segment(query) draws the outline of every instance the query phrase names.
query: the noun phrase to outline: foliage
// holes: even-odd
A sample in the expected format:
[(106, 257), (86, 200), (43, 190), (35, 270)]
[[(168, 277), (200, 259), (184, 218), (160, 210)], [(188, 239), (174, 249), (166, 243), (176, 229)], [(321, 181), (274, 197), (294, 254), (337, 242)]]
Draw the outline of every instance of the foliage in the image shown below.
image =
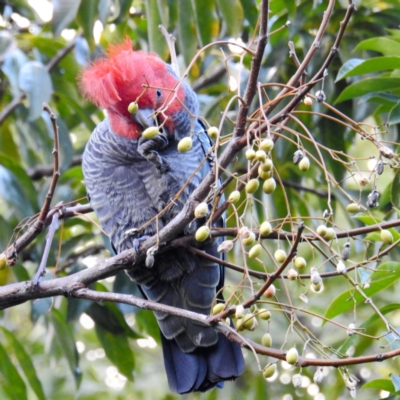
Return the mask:
[[(233, 250), (227, 253), (227, 261), (243, 269), (244, 273), (228, 270), (225, 296), (234, 313), (234, 305), (247, 302), (253, 315), (264, 307), (272, 313), (269, 321), (258, 318), (258, 328), (240, 333), (259, 344), (264, 333), (271, 333), (273, 350), (286, 350), (294, 346), (305, 359), (303, 368), (278, 362), (278, 373), (266, 381), (260, 371), (270, 362), (285, 358), (283, 351), (274, 357), (264, 348), (257, 357), (245, 349), (247, 369), (243, 377), (217, 391), (187, 396), (187, 398), (282, 398), (284, 394), (330, 399), (347, 398), (354, 393), (354, 382), (364, 398), (377, 397), (382, 389), (394, 395), (399, 389), (399, 364), (392, 356), (399, 353), (397, 293), (399, 289), (399, 227), (400, 189), (397, 154), (400, 111), (400, 66), (399, 41), (400, 5), (399, 1), (362, 2), (347, 24), (337, 55), (302, 104), (266, 126), (261, 104), (271, 120), (300, 93), (301, 86), (279, 98), (283, 85), (287, 84), (312, 46), (328, 2), (302, 1), (270, 1), (269, 37), (257, 81), (263, 84), (251, 105), (247, 127), (264, 124), (263, 128), (248, 130), (249, 146), (241, 150), (222, 178), (231, 178), (224, 192), (241, 191), (240, 200), (228, 207), (226, 237), (234, 242)], [(0, 4), (0, 223), (0, 246), (13, 266), (5, 268), (5, 254), (0, 255), (0, 298), (13, 299), (12, 284), (32, 279), (43, 256), (47, 237), (35, 224), (52, 180), (54, 131), (49, 113), (42, 110), (42, 103), (47, 102), (58, 120), (60, 176), (52, 200), (52, 207), (61, 202), (66, 206), (87, 203), (79, 159), (89, 135), (105, 114), (83, 99), (77, 85), (80, 70), (112, 44), (130, 36), (134, 47), (156, 52), (167, 61), (171, 53), (158, 27), (160, 23), (177, 38), (178, 63), (199, 95), (201, 114), (210, 126), (219, 126), (219, 154), (229, 145), (241, 105), (235, 95), (243, 96), (251, 76), (252, 54), (240, 51), (235, 42), (255, 51), (259, 32), (260, 0), (143, 0), (54, 0), (51, 19), (40, 13), (49, 3), (16, 1), (9, 5)], [(69, 399), (176, 398), (169, 393), (161, 358), (157, 325), (151, 312), (127, 304), (78, 299), (65, 292), (65, 297), (40, 298), (0, 311), (0, 397), (6, 399)], [(72, 276), (113, 255), (107, 238), (102, 234), (93, 214), (81, 214), (59, 220), (48, 258), (45, 280)], [(346, 13), (347, 2), (339, 1), (313, 56), (308, 61), (305, 83), (314, 76), (328, 58)], [(263, 192), (264, 180), (258, 177), (256, 163), (245, 158), (246, 149), (260, 150), (262, 139), (268, 136), (277, 141), (266, 157), (272, 160), (276, 188), (271, 195)], [(122, 271), (89, 286), (98, 293), (140, 294)], [(274, 232), (260, 240), (262, 252), (251, 258), (236, 228), (258, 231), (263, 220), (271, 223)], [(17, 261), (9, 255), (15, 241), (35, 226), (40, 233), (32, 243), (20, 249)], [(277, 295), (251, 303), (251, 297), (285, 266), (283, 274), (274, 281)], [(346, 364), (346, 359), (388, 353), (394, 352), (384, 363)], [(273, 254), (278, 249), (305, 259), (307, 266), (299, 269), (291, 258), (277, 262)], [(311, 383), (319, 369), (306, 363), (314, 358), (326, 361), (322, 382)], [(310, 161), (309, 169), (293, 164), (293, 154), (299, 149)], [(253, 194), (246, 194), (243, 188), (249, 178), (260, 179), (260, 188)], [(315, 233), (320, 225), (335, 229), (334, 238)], [(381, 195), (377, 207), (366, 206), (374, 189)], [(294, 388), (291, 381), (295, 373), (304, 376), (302, 388)], [(352, 202), (360, 212), (351, 215), (345, 208)], [(287, 279), (289, 268), (300, 274), (296, 280)], [(347, 269), (345, 274), (335, 271), (341, 259)], [(381, 235), (382, 230), (391, 232), (393, 243)], [(342, 360), (341, 368), (332, 368), (331, 360)], [(344, 244), (350, 242), (349, 257), (343, 255)], [(316, 101), (318, 90), (326, 96), (325, 102)], [(300, 229), (303, 240), (297, 244), (294, 238)], [(289, 57), (289, 41), (296, 56)]]

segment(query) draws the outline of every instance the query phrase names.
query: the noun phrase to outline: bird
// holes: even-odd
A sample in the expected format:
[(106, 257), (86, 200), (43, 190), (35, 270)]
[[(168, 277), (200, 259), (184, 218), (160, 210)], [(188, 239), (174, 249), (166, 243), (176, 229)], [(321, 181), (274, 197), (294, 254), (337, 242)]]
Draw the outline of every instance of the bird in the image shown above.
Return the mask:
[[(155, 235), (181, 211), (194, 191), (212, 169), (212, 143), (200, 118), (198, 97), (188, 84), (179, 79), (172, 67), (155, 54), (133, 49), (131, 41), (128, 37), (123, 43), (111, 45), (102, 57), (97, 59), (82, 71), (79, 81), (80, 88), (85, 98), (106, 111), (106, 118), (97, 125), (90, 137), (82, 156), (82, 168), (89, 201), (117, 254), (129, 248), (138, 250), (143, 240)], [(161, 312), (154, 312), (159, 326), (166, 373), (170, 390), (180, 394), (222, 387), (225, 380), (234, 380), (243, 373), (245, 366), (243, 355), (239, 345), (214, 329), (186, 319)], [(127, 274), (139, 287), (145, 298), (163, 304), (207, 315), (216, 299), (223, 302), (224, 270), (220, 264), (194, 254), (184, 248), (155, 253), (153, 260), (146, 265), (147, 260), (128, 270)], [(218, 240), (208, 240), (203, 248), (205, 252), (218, 258)], [(178, 143), (185, 137), (191, 137), (191, 148), (184, 152), (178, 150)], [(197, 225), (195, 220), (182, 233), (191, 233)], [(151, 138), (147, 139), (142, 134), (151, 131)]]

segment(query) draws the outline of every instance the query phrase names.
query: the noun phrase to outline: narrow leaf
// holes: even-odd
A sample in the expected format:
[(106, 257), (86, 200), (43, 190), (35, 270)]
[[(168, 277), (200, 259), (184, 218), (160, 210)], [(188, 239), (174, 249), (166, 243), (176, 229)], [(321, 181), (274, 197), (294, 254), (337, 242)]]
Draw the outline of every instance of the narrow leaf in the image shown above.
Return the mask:
[(68, 26), (75, 18), (81, 2), (81, 0), (52, 0), (53, 8), (53, 16), (51, 24), (54, 36), (59, 36), (63, 29), (67, 28)]
[(335, 102), (336, 103), (362, 96), (371, 93), (377, 92), (392, 91), (400, 89), (400, 78), (369, 78), (352, 84), (344, 89)]
[[(364, 290), (364, 292), (367, 297), (371, 297), (375, 294), (393, 285), (400, 277), (400, 263), (392, 262), (388, 262), (381, 265), (372, 276), (383, 277), (380, 279), (376, 279), (372, 281), (370, 287)], [(330, 304), (325, 314), (325, 318), (331, 319), (347, 311), (353, 307), (355, 303), (359, 304), (365, 301), (364, 297), (358, 292), (353, 290), (348, 290), (336, 297)], [(383, 272), (378, 274), (378, 271)]]
[(96, 326), (96, 332), (99, 339), (104, 349), (107, 356), (112, 363), (117, 367), (119, 372), (124, 375), (127, 379), (131, 381), (133, 380), (134, 362), (134, 358), (133, 353), (129, 345), (127, 338), (124, 334), (117, 334), (109, 332), (97, 325)]
[(400, 69), (400, 56), (383, 57), (377, 57), (366, 60), (358, 59), (352, 59), (346, 62), (340, 69), (337, 76), (336, 81), (346, 77), (364, 74), (376, 72), (383, 71), (387, 70)]
[(38, 118), (42, 112), (42, 105), (49, 102), (53, 91), (52, 83), (49, 72), (46, 69), (42, 63), (35, 61), (29, 61), (22, 66), (19, 72), (18, 82), (20, 89), (26, 93), (29, 101), (29, 109), (28, 120), (32, 121)]
[(365, 40), (358, 44), (355, 51), (360, 50), (372, 50), (381, 53), (385, 55), (393, 55), (400, 56), (400, 39), (394, 39), (387, 37), (376, 37), (369, 39)]
[(81, 376), (79, 366), (79, 356), (76, 347), (74, 338), (73, 333), (69, 325), (65, 321), (62, 316), (59, 310), (53, 308), (50, 315), (52, 323), (55, 329), (55, 337), (59, 344), (68, 362), (71, 371), (75, 379), (77, 389), (80, 384)]
[(20, 342), (15, 336), (14, 334), (2, 327), (0, 327), (4, 334), (17, 359), (19, 364), (25, 375), (31, 387), (35, 393), (39, 400), (45, 400), (45, 395), (41, 383), (38, 378), (33, 364), (32, 359)]
[(242, 6), (239, 0), (217, 0), (218, 9), (222, 16), (223, 21), (226, 23), (229, 34), (235, 38), (237, 38), (243, 26), (243, 20), (244, 14)]
[(364, 384), (361, 389), (371, 389), (384, 390), (391, 393), (395, 392), (395, 388), (392, 381), (388, 379), (375, 379)]
[(9, 357), (7, 352), (4, 347), (0, 343), (0, 380), (4, 386), (4, 389), (8, 389), (7, 393), (12, 396), (11, 398), (18, 400), (23, 400), (27, 399), (26, 386), (18, 371), (14, 365)]

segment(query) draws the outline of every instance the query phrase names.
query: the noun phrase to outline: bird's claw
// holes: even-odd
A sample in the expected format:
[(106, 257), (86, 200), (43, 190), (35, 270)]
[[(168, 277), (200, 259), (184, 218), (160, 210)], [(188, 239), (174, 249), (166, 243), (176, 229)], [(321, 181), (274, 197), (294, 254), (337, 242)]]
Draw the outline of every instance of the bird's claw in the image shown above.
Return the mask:
[(147, 268), (152, 268), (154, 264), (155, 260), (154, 256), (158, 251), (159, 247), (160, 246), (156, 245), (151, 247), (147, 250), (145, 264)]
[(129, 236), (133, 236), (137, 235), (138, 231), (139, 232), (137, 228), (132, 228), (124, 232), (124, 236), (126, 237)]

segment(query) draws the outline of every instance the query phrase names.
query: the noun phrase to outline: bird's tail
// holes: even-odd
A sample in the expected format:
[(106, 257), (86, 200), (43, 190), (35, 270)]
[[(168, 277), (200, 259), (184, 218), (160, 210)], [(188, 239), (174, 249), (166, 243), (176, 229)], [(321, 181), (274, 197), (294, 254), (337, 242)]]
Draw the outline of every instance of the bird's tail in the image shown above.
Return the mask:
[(222, 334), (218, 332), (218, 340), (215, 345), (208, 347), (200, 347), (190, 353), (185, 353), (180, 349), (175, 340), (167, 340), (161, 332), (164, 361), (170, 390), (180, 394), (197, 391), (205, 391), (211, 389), (216, 386), (223, 387), (223, 381), (235, 379), (243, 373), (245, 365), (242, 353), (239, 345), (230, 341)]

